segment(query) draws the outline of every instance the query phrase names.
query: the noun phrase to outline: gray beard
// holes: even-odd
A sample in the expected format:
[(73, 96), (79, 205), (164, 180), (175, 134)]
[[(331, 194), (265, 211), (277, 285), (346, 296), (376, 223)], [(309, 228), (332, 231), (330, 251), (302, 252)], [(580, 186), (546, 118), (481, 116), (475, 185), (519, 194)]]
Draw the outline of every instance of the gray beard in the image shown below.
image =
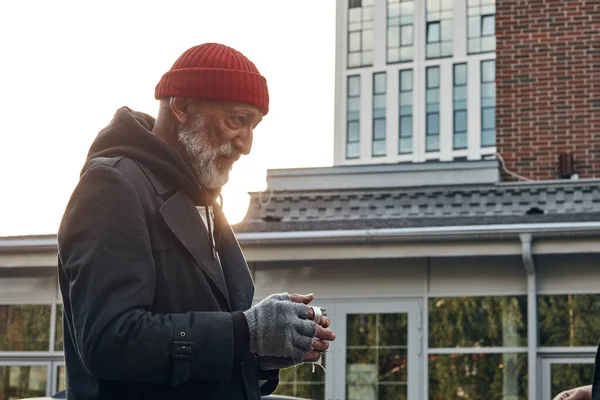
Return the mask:
[(201, 115), (192, 125), (188, 130), (183, 130), (178, 133), (178, 147), (185, 160), (195, 174), (202, 186), (209, 189), (218, 189), (225, 185), (229, 179), (230, 169), (223, 168), (219, 169), (216, 163), (217, 158), (221, 156), (231, 157), (235, 152), (232, 143), (228, 142), (216, 148), (212, 144), (207, 134), (204, 130), (204, 120)]

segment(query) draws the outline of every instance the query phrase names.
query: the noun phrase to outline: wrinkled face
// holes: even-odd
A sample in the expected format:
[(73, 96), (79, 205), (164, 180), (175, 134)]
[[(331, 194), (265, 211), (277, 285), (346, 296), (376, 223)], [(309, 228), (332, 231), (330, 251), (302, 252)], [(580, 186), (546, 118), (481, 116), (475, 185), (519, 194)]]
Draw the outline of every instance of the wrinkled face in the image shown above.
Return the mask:
[(178, 149), (188, 164), (195, 173), (203, 187), (211, 189), (218, 189), (227, 183), (233, 164), (238, 160), (240, 156), (249, 154), (252, 145), (253, 131), (263, 117), (255, 107), (243, 104), (226, 102), (203, 102), (180, 129), (178, 133)]

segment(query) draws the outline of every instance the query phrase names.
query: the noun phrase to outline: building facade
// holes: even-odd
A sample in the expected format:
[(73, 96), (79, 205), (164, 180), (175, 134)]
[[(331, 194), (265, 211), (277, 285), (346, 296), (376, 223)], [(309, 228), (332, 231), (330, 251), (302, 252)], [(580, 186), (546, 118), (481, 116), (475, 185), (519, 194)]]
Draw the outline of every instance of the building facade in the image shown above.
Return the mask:
[[(565, 388), (591, 382), (593, 358), (600, 335), (600, 163), (600, 94), (599, 57), (600, 5), (597, 1), (453, 0), (337, 0), (334, 167), (268, 171), (266, 192), (252, 194), (248, 215), (235, 229), (256, 282), (256, 301), (275, 292), (315, 293), (316, 304), (326, 307), (338, 337), (320, 368), (307, 365), (282, 371), (278, 392), (316, 400), (451, 399), (524, 400), (548, 399)], [(66, 385), (62, 349), (62, 306), (56, 278), (56, 236), (0, 238), (0, 399), (52, 394)]]

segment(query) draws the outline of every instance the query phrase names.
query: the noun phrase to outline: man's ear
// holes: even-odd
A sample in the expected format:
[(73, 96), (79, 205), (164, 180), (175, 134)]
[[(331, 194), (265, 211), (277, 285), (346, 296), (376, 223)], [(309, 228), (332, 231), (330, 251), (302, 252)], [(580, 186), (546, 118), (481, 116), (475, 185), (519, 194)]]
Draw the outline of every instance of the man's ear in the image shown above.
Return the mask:
[(187, 121), (189, 114), (188, 115), (189, 109), (189, 105), (185, 98), (179, 97), (171, 97), (169, 100), (169, 109), (171, 113), (178, 123), (182, 125)]

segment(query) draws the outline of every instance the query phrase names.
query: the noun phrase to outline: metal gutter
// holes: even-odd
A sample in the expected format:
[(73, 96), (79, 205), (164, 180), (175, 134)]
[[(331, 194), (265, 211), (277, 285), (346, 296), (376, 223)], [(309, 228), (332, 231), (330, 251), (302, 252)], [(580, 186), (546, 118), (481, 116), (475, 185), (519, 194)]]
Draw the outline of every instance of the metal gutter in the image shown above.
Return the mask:
[(406, 228), (346, 230), (316, 231), (264, 232), (240, 233), (236, 235), (240, 244), (253, 246), (283, 244), (321, 244), (342, 242), (347, 243), (368, 243), (392, 241), (463, 240), (518, 238), (521, 233), (531, 234), (537, 237), (570, 237), (590, 235), (600, 235), (600, 222), (584, 222), (568, 223), (510, 224), (480, 225)]
[[(600, 235), (600, 222), (567, 222), (565, 223), (508, 224), (429, 227), (346, 230), (268, 232), (237, 233), (236, 236), (240, 244), (253, 246), (283, 244), (304, 244), (351, 243), (355, 242), (366, 243), (393, 241), (464, 240), (518, 238), (520, 234), (531, 234), (537, 237), (572, 237)], [(57, 251), (57, 237), (16, 237), (0, 238), (0, 252), (17, 251)]]

